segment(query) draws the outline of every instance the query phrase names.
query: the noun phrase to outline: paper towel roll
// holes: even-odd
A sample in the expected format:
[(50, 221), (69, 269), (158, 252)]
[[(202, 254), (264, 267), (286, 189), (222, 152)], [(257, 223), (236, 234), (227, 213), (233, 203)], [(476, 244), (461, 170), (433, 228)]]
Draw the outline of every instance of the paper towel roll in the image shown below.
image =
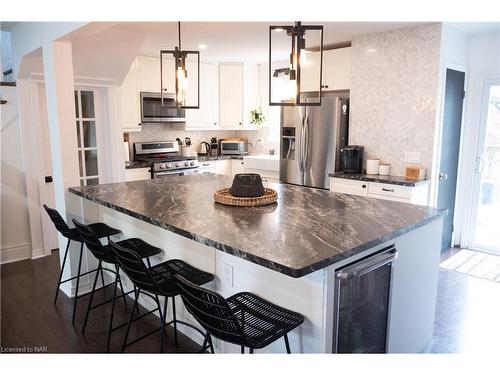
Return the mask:
[(130, 162), (130, 157), (129, 146), (129, 142), (124, 142), (124, 147), (125, 163)]
[(371, 174), (375, 175), (379, 173), (379, 166), (380, 160), (378, 159), (367, 159), (367, 163), (366, 172), (367, 174)]

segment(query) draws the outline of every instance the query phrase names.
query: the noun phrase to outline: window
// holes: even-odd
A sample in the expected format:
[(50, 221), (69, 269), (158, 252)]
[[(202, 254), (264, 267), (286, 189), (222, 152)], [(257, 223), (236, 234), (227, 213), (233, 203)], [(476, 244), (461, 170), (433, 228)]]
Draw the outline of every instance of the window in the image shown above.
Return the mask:
[(76, 122), (78, 155), (79, 163), (80, 185), (97, 185), (99, 182), (99, 175), (97, 153), (96, 118), (94, 100), (94, 91), (75, 90), (75, 102)]

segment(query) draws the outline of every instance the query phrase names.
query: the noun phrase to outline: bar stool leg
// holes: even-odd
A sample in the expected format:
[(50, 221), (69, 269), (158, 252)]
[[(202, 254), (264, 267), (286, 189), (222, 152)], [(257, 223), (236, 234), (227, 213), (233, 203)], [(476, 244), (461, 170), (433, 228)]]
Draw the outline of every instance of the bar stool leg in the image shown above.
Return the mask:
[(82, 333), (86, 332), (85, 331), (92, 303), (96, 287), (97, 281), (99, 277), (99, 272), (101, 269), (102, 265), (102, 261), (99, 261), (94, 280), (93, 286), (90, 297), (89, 303), (88, 305), (86, 314), (83, 327), (82, 329)]
[(136, 307), (138, 302), (138, 298), (140, 290), (138, 288), (137, 291), (134, 291), (135, 298), (134, 299), (134, 304), (132, 310), (127, 327), (126, 333), (124, 338), (122, 347), (121, 352), (123, 353), (125, 350), (126, 345), (128, 337), (130, 330), (131, 325), (134, 315)]
[[(165, 335), (166, 337), (165, 328), (167, 311), (168, 298), (166, 296), (165, 298), (163, 310), (163, 313), (161, 313), (161, 309), (159, 308), (160, 313), (161, 325), (161, 331), (160, 350), (160, 354), (163, 350), (163, 345)], [(159, 304), (159, 300), (158, 303), (158, 307), (160, 307)]]
[(112, 332), (114, 313), (116, 297), (117, 287), (119, 276), (118, 271), (115, 276), (114, 289), (112, 303), (111, 317), (110, 318), (108, 332), (107, 343), (107, 347), (106, 352), (109, 353), (111, 336)]
[(207, 332), (204, 339), (200, 353), (204, 353), (206, 349), (208, 342), (208, 332)]
[(245, 352), (245, 348), (242, 344), (241, 349), (241, 354), (244, 354)]
[[(121, 281), (121, 277), (118, 277), (118, 280), (122, 294), (123, 299), (125, 307), (126, 309), (127, 305), (126, 297), (122, 282)], [(119, 274), (119, 266), (115, 264), (115, 269), (118, 276)]]
[(177, 326), (176, 313), (175, 300), (175, 296), (173, 297), (172, 298), (173, 312), (173, 316), (174, 334), (174, 340), (176, 348), (178, 346), (177, 335)]
[(61, 283), (62, 278), (65, 265), (68, 253), (71, 240), (68, 237), (68, 240), (62, 264), (60, 273), (57, 287), (54, 300), (54, 304), (56, 304), (58, 297), (59, 290)]
[(77, 280), (74, 300), (73, 313), (72, 322), (74, 325), (75, 321), (76, 313), (78, 296), (79, 286), (80, 276), (81, 272), (81, 268), (83, 252), (83, 246), (84, 246), (83, 242), (81, 243), (79, 261), (77, 276), (76, 280)]
[(288, 339), (287, 334), (285, 334), (284, 337), (287, 353), (287, 354), (291, 354), (291, 352)]
[(249, 353), (252, 354), (254, 353), (254, 350), (251, 346), (249, 349)]
[(210, 347), (212, 355), (213, 353), (214, 355), (214, 349), (212, 341), (211, 336), (212, 335), (208, 334), (208, 340)]

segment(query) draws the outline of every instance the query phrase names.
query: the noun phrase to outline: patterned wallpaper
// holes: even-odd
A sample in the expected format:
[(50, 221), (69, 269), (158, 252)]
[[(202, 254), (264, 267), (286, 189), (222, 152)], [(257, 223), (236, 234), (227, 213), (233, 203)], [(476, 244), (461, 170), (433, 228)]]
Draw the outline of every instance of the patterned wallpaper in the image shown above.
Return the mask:
[(439, 77), (441, 30), (440, 24), (432, 24), (409, 29), (403, 29), (357, 37), (352, 42), (352, 71), (350, 143), (365, 146), (365, 158), (377, 158), (391, 164), (391, 175), (404, 175), (404, 155), (406, 151), (420, 152), (420, 162), (427, 170), (427, 179), (431, 172)]

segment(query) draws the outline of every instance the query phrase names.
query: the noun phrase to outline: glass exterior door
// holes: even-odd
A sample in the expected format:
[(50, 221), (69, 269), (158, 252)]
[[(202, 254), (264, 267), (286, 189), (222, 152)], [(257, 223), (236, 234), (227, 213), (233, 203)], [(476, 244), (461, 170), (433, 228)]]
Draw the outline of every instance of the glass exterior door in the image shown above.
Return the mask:
[(94, 91), (84, 90), (75, 90), (75, 106), (76, 120), (77, 140), (79, 165), (80, 183), (81, 186), (88, 185), (97, 185), (99, 181), (96, 123), (95, 98)]
[(481, 250), (485, 250), (500, 253), (500, 229), (499, 225), (500, 209), (500, 81), (486, 84), (483, 99), (483, 114), (481, 124), (481, 134), (478, 151), (476, 170), (475, 209), (473, 215), (471, 248)]

